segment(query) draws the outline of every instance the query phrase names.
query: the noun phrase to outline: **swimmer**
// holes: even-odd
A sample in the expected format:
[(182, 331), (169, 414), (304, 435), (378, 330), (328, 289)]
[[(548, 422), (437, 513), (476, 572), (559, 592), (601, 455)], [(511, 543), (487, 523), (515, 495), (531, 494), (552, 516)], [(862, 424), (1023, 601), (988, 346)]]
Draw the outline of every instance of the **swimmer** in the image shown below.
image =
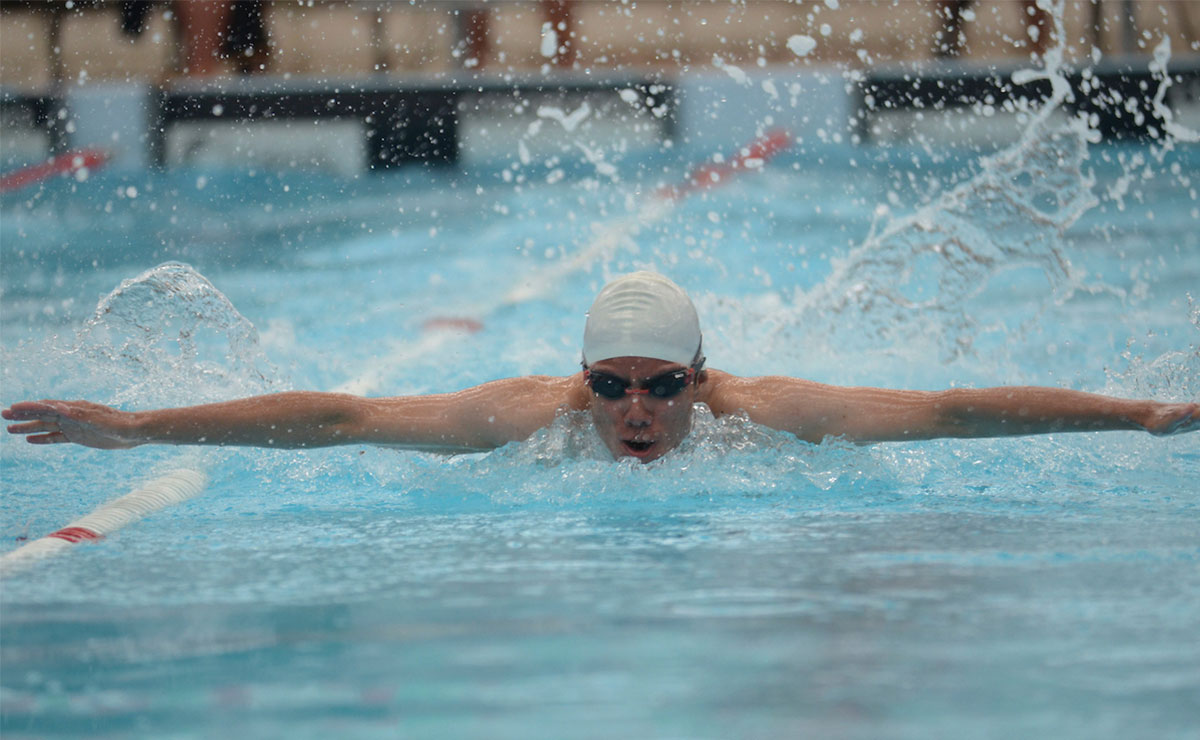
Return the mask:
[(364, 444), (446, 453), (481, 452), (527, 438), (566, 411), (588, 411), (597, 433), (614, 458), (629, 457), (648, 463), (670, 452), (690, 434), (695, 404), (706, 404), (715, 416), (741, 413), (757, 424), (782, 430), (815, 444), (833, 436), (859, 443), (1114, 430), (1143, 430), (1158, 436), (1200, 430), (1200, 404), (1129, 400), (1059, 388), (1015, 387), (921, 391), (835, 386), (782, 376), (741, 377), (706, 367), (698, 315), (686, 292), (665, 277), (651, 272), (638, 272), (613, 280), (600, 291), (587, 315), (582, 348), (582, 371), (566, 377), (532, 376), (497, 380), (453, 393), (376, 399), (322, 392), (287, 392), (190, 407), (128, 412), (89, 402), (51, 400), (16, 403), (2, 412), (10, 433), (25, 435), (32, 444), (72, 443), (103, 449), (129, 448), (145, 444), (222, 445), (298, 448)]

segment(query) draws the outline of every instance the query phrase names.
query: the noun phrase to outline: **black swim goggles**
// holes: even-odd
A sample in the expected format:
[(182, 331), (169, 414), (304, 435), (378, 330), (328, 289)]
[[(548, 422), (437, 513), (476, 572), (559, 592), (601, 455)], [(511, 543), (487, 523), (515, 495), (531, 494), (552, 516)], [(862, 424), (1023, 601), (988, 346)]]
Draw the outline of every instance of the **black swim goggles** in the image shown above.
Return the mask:
[(694, 368), (671, 371), (655, 376), (644, 381), (641, 388), (635, 389), (631, 387), (632, 381), (610, 374), (591, 370), (585, 367), (584, 372), (584, 380), (594, 393), (606, 399), (617, 400), (627, 395), (647, 395), (657, 398), (670, 398), (682, 392), (697, 374)]

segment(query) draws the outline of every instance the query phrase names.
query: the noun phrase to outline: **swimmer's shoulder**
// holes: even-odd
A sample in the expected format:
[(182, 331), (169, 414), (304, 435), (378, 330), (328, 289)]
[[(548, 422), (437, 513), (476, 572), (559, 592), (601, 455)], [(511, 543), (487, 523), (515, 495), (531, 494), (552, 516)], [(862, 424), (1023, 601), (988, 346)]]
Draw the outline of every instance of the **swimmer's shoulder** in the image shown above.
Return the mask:
[(564, 400), (560, 407), (573, 411), (585, 410), (591, 407), (592, 395), (584, 381), (583, 372), (580, 371), (568, 376), (551, 378), (559, 389), (559, 393)]
[(701, 384), (698, 401), (706, 403), (716, 416), (743, 411), (748, 411), (780, 401), (785, 395), (792, 401), (807, 391), (819, 388), (821, 384), (799, 378), (783, 376), (739, 376), (718, 370), (712, 369), (707, 371), (707, 381)]
[(526, 376), (518, 380), (526, 384), (527, 391), (539, 401), (552, 401), (556, 408), (573, 411), (585, 410), (590, 407), (592, 395), (584, 382), (582, 371), (566, 376), (554, 376), (538, 375)]
[(488, 402), (533, 412), (539, 410), (552, 412), (557, 409), (580, 410), (587, 408), (591, 396), (582, 380), (582, 372), (567, 376), (529, 375), (511, 377), (490, 381), (441, 396), (463, 400), (469, 403)]
[(698, 387), (697, 401), (708, 405), (715, 415), (719, 415), (730, 412), (729, 403), (732, 397), (737, 394), (739, 386), (743, 386), (746, 379), (717, 369), (705, 369), (704, 374), (704, 382), (700, 383)]

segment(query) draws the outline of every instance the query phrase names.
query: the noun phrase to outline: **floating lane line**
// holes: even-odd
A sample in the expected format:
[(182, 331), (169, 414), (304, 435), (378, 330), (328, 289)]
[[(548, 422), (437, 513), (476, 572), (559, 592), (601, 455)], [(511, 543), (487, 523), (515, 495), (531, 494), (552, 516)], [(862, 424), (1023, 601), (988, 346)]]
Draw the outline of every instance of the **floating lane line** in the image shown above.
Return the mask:
[(602, 225), (597, 234), (580, 250), (553, 263), (527, 273), (499, 298), (474, 306), (470, 316), (439, 316), (424, 323), (422, 335), (416, 341), (396, 342), (393, 350), (370, 359), (356, 377), (334, 388), (334, 392), (365, 395), (381, 392), (396, 369), (429, 356), (447, 345), (483, 329), (486, 319), (499, 310), (540, 298), (557, 288), (566, 276), (591, 266), (596, 260), (625, 248), (637, 249), (632, 239), (640, 230), (665, 218), (679, 202), (696, 193), (721, 187), (733, 181), (743, 173), (758, 171), (774, 156), (792, 146), (793, 138), (783, 129), (773, 129), (749, 142), (727, 161), (702, 163), (693, 167), (679, 184), (662, 187), (649, 196), (635, 212)]
[(12, 172), (0, 176), (0, 194), (17, 190), (33, 184), (44, 182), (58, 175), (75, 175), (82, 176), (101, 167), (108, 162), (110, 155), (106, 150), (92, 148), (67, 151), (42, 163), (20, 168)]
[(140, 519), (157, 510), (180, 503), (199, 494), (207, 484), (208, 477), (203, 471), (194, 469), (177, 469), (164, 474), (132, 492), (104, 504), (85, 516), (52, 533), (0, 556), (0, 578), (6, 578), (22, 571), (81, 542), (95, 542)]

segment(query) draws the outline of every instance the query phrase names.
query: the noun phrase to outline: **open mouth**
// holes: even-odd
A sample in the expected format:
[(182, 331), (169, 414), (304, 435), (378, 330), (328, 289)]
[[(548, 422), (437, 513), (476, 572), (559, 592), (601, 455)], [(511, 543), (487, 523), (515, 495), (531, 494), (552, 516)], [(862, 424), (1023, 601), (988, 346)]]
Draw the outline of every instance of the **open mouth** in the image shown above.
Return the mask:
[(628, 454), (633, 456), (640, 457), (648, 453), (654, 445), (654, 441), (623, 440), (623, 445)]

